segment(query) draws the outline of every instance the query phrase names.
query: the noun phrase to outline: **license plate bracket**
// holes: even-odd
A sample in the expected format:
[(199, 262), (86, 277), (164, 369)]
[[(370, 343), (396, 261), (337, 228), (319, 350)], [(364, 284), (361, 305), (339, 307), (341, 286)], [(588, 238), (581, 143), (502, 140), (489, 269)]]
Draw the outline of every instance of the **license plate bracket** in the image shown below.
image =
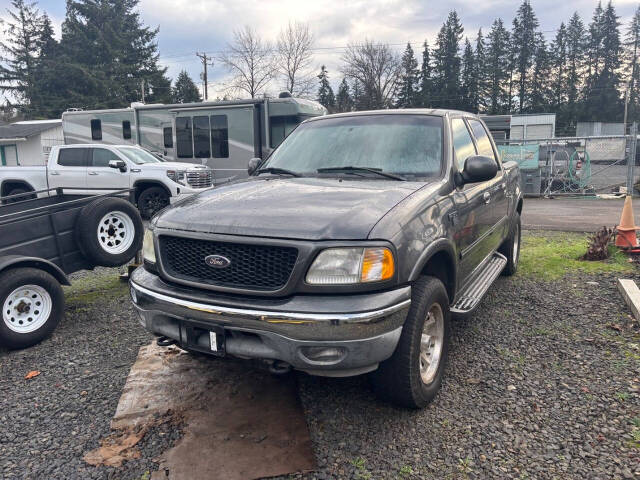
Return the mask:
[(182, 330), (184, 334), (184, 338), (187, 348), (198, 351), (218, 356), (225, 356), (225, 335), (224, 328), (198, 322), (183, 322)]

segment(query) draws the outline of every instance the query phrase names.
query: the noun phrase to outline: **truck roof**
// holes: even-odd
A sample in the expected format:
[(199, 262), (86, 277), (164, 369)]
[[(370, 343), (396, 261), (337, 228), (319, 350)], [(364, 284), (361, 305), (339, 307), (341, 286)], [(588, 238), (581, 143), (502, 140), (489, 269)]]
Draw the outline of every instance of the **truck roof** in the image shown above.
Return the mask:
[(387, 115), (391, 114), (396, 115), (416, 114), (420, 115), (441, 116), (446, 116), (452, 114), (463, 114), (477, 117), (477, 115), (469, 112), (451, 109), (440, 109), (418, 108), (413, 108), (409, 109), (386, 109), (362, 111), (339, 113), (316, 117), (307, 120), (308, 122), (339, 117), (370, 115)]

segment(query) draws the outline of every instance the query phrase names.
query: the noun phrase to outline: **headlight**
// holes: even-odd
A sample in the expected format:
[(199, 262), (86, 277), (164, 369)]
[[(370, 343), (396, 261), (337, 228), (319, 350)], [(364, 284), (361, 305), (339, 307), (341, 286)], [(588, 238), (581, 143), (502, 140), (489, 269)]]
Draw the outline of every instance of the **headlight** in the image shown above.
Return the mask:
[(173, 181), (184, 185), (185, 173), (185, 171), (175, 170), (168, 170), (167, 172), (167, 176)]
[(393, 277), (395, 268), (392, 252), (387, 248), (383, 247), (372, 247), (368, 248), (332, 248), (324, 250), (318, 255), (307, 273), (306, 282), (310, 284), (321, 285), (354, 284), (380, 281), (389, 279)]
[(143, 257), (145, 261), (152, 263), (156, 263), (155, 247), (154, 246), (153, 231), (146, 228), (143, 241)]

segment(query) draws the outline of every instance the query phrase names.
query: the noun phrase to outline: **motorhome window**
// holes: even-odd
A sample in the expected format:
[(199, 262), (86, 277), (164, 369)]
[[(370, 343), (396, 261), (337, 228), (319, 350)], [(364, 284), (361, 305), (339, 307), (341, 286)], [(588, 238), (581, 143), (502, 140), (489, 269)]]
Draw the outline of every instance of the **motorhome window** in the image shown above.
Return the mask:
[(131, 139), (131, 125), (130, 121), (123, 121), (122, 123), (123, 135), (123, 139)]
[(297, 126), (302, 120), (302, 119), (294, 115), (292, 116), (278, 116), (270, 117), (270, 144), (271, 148), (276, 148)]
[(109, 160), (120, 160), (120, 158), (114, 153), (107, 149), (101, 148), (93, 148), (91, 158), (89, 164), (92, 167), (109, 167)]
[(164, 145), (165, 148), (173, 148), (173, 134), (172, 127), (164, 127), (163, 129)]
[(91, 132), (92, 140), (102, 140), (101, 120), (99, 119), (94, 119), (90, 121), (91, 128)]
[(210, 158), (210, 135), (209, 116), (195, 116), (193, 119), (193, 133), (194, 155), (197, 158)]
[(193, 156), (191, 117), (180, 117), (176, 119), (177, 156), (180, 158), (192, 158)]
[(89, 149), (83, 148), (63, 148), (59, 150), (58, 160), (57, 164), (61, 166), (72, 167), (86, 167), (86, 154)]
[(215, 115), (210, 117), (211, 123), (212, 151), (212, 158), (229, 158), (228, 125), (227, 115)]

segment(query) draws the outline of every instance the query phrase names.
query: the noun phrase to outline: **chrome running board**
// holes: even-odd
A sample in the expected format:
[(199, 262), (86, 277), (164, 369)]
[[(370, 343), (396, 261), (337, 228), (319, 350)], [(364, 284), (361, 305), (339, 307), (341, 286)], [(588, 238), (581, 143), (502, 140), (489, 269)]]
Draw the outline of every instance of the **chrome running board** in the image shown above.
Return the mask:
[(494, 281), (500, 274), (508, 262), (505, 256), (496, 251), (484, 264), (483, 266), (472, 273), (470, 278), (463, 290), (457, 296), (457, 301), (449, 310), (454, 314), (467, 314), (474, 310), (478, 305)]

